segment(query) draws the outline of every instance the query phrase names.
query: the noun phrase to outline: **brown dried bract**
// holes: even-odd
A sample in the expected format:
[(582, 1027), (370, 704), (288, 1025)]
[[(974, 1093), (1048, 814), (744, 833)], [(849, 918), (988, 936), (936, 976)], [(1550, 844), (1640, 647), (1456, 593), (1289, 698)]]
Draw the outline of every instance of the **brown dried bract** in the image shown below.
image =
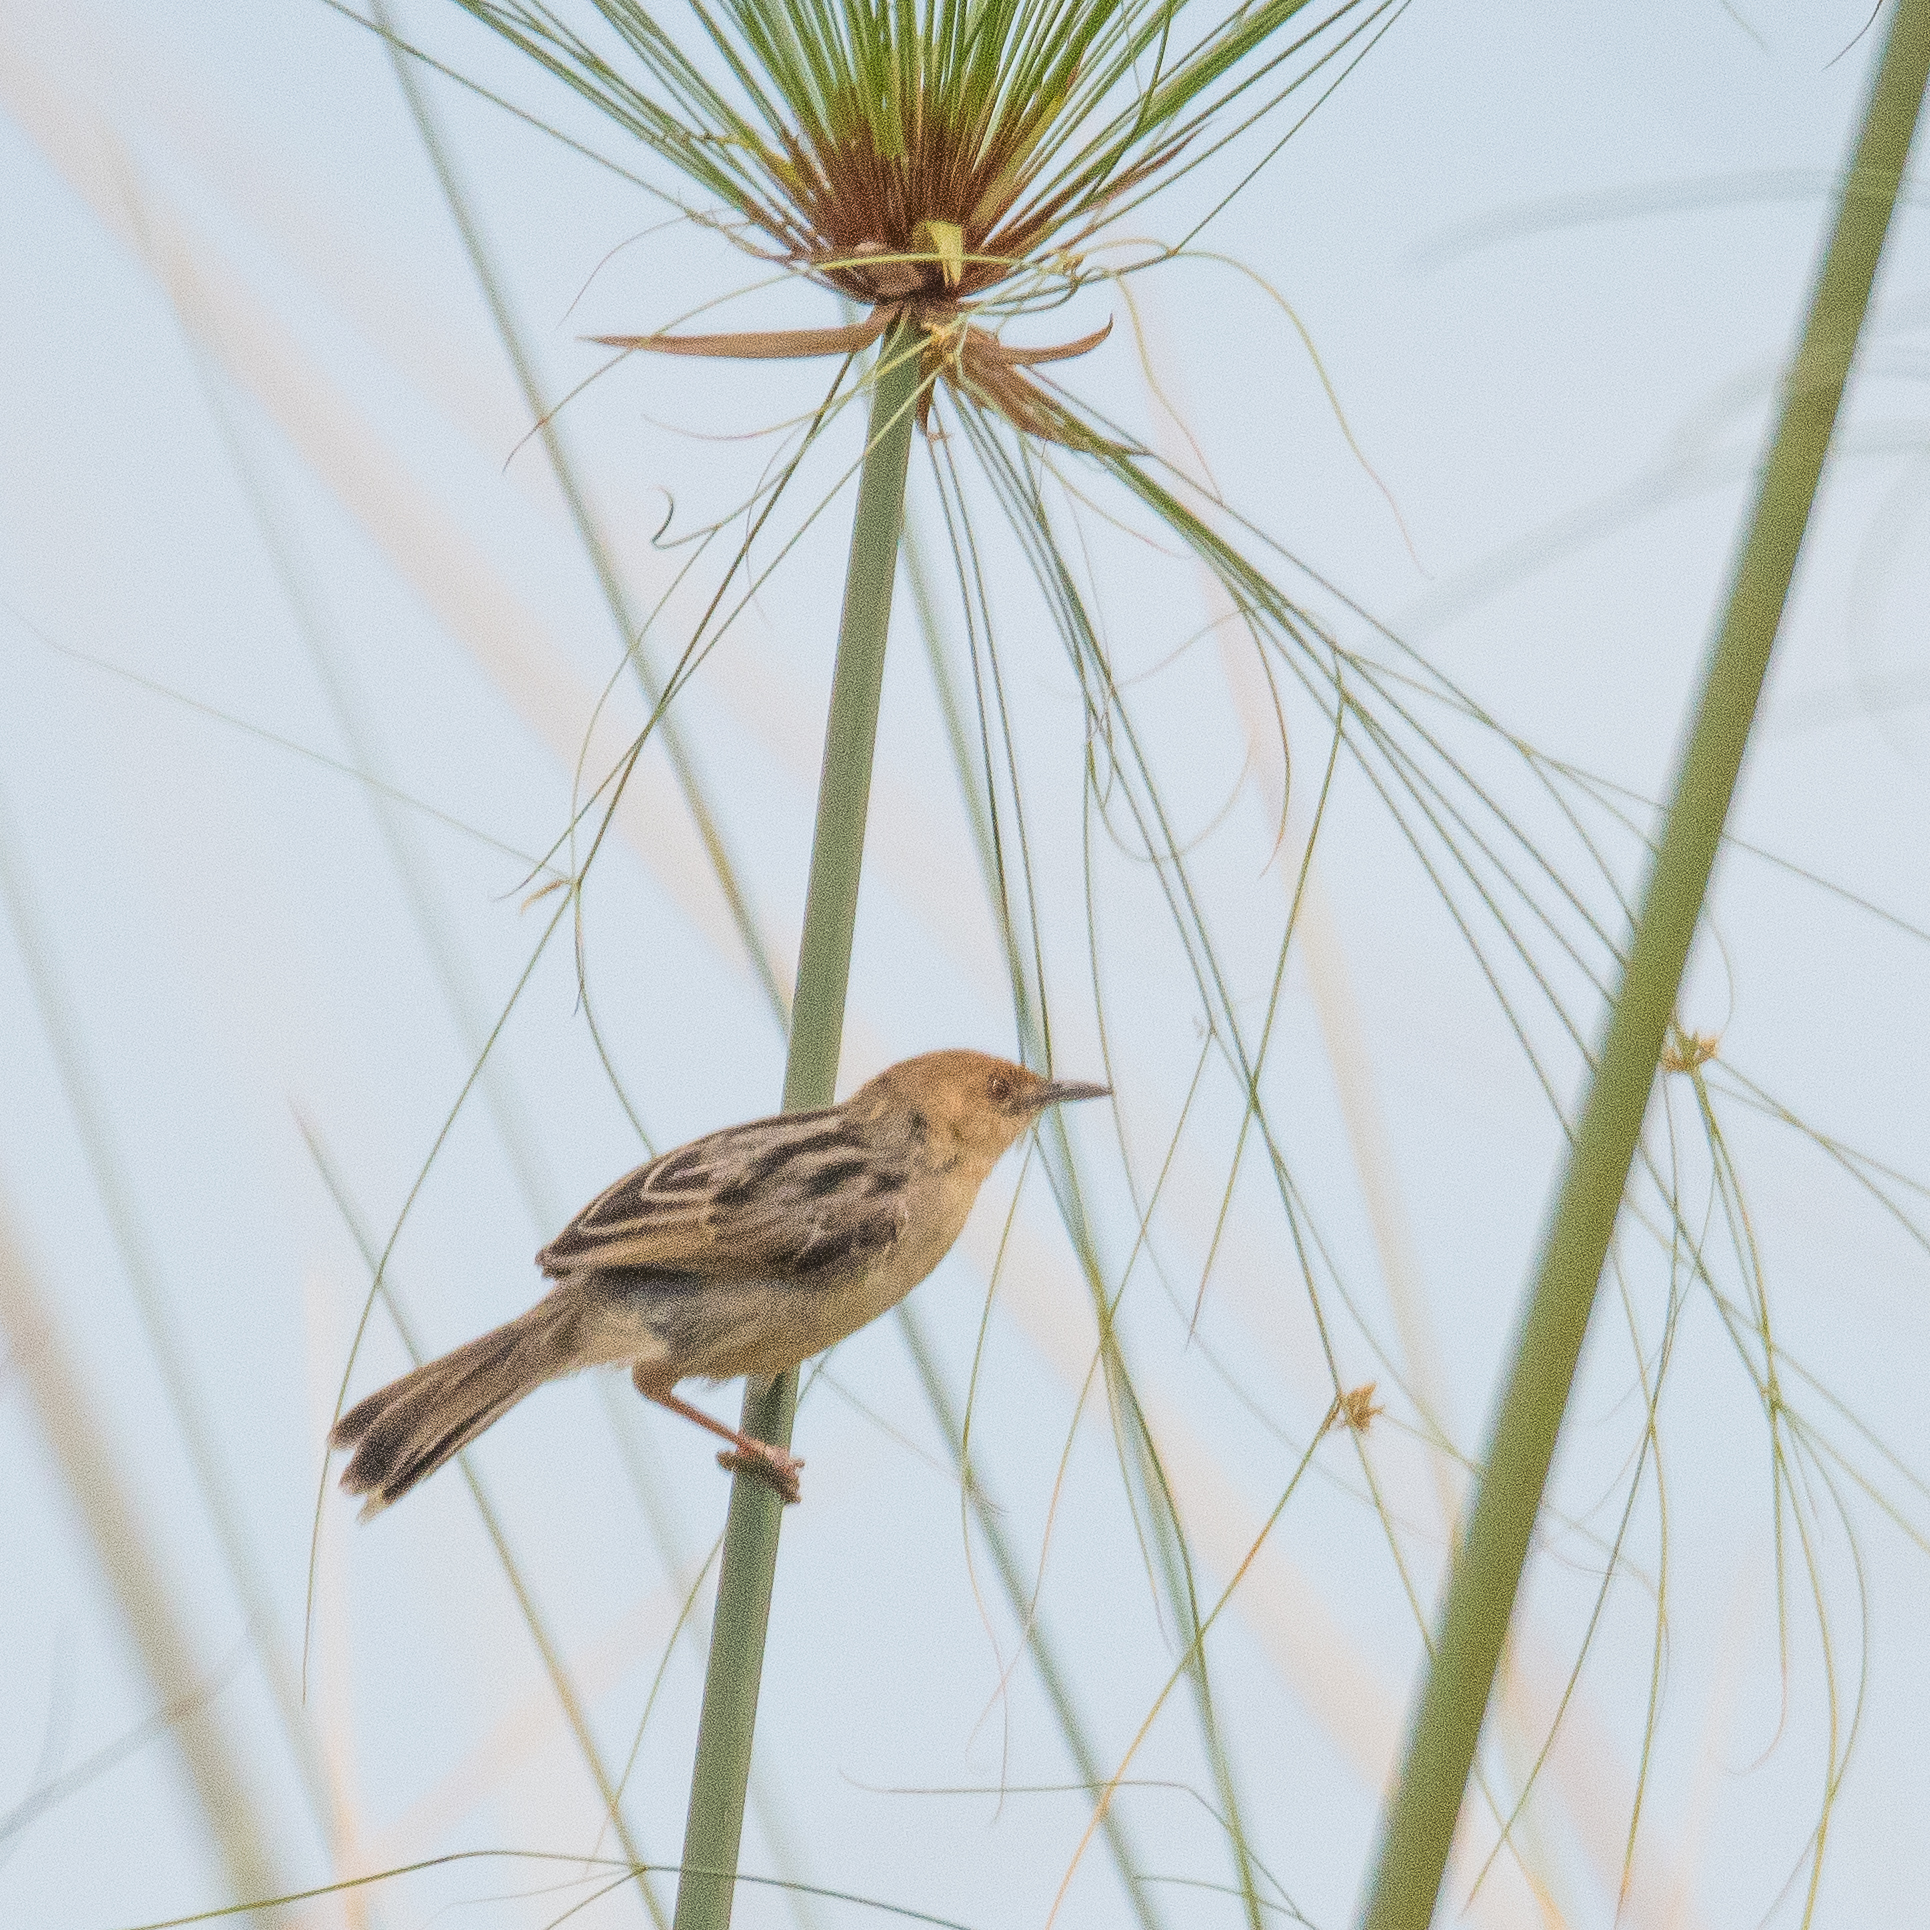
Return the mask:
[(924, 429), (938, 380), (947, 380), (973, 401), (1000, 412), (1021, 431), (1073, 448), (1092, 448), (1095, 440), (1063, 405), (1022, 372), (1028, 367), (1084, 355), (1109, 336), (1112, 322), (1072, 342), (1039, 348), (1010, 347), (969, 320), (965, 306), (948, 300), (898, 300), (877, 308), (867, 320), (837, 328), (765, 331), (702, 335), (598, 336), (589, 338), (600, 345), (627, 350), (734, 359), (792, 359), (854, 354), (881, 338), (895, 321), (907, 317), (922, 333), (918, 421)]

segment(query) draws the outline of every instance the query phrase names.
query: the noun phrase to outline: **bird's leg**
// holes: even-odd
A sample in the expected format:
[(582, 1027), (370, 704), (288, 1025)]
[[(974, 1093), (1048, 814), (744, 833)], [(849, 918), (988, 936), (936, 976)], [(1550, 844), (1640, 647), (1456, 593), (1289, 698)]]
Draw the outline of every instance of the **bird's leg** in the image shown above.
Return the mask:
[(718, 1454), (719, 1464), (731, 1471), (751, 1474), (768, 1482), (787, 1503), (797, 1503), (801, 1497), (798, 1475), (805, 1463), (775, 1445), (737, 1431), (674, 1394), (674, 1384), (657, 1379), (640, 1364), (633, 1369), (632, 1382), (645, 1399), (662, 1406), (733, 1444), (734, 1452)]

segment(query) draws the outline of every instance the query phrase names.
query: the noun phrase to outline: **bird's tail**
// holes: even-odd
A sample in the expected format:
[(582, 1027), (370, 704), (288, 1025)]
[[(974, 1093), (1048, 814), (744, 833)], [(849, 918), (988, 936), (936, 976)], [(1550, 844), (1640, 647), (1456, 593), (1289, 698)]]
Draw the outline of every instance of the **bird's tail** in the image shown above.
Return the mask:
[(553, 1291), (525, 1314), (420, 1367), (362, 1400), (340, 1419), (330, 1434), (331, 1447), (354, 1449), (340, 1484), (349, 1493), (367, 1495), (363, 1519), (382, 1510), (460, 1451), (518, 1401), (541, 1384), (582, 1364), (573, 1345), (579, 1317), (575, 1294), (567, 1286)]

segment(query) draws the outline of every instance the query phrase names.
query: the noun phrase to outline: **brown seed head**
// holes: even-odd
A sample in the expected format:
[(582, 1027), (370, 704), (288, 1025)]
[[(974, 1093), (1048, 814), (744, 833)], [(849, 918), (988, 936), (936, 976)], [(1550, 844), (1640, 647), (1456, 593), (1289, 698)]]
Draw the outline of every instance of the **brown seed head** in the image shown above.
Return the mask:
[(1374, 1398), (1377, 1384), (1369, 1382), (1341, 1394), (1337, 1399), (1329, 1421), (1329, 1427), (1344, 1426), (1354, 1431), (1364, 1433), (1385, 1410)]
[(870, 1081), (848, 1102), (852, 1110), (875, 1116), (891, 1110), (920, 1116), (935, 1147), (988, 1168), (1021, 1136), (1046, 1107), (1060, 1102), (1107, 1095), (1109, 1087), (1084, 1082), (1051, 1080), (1016, 1063), (976, 1051), (960, 1049), (927, 1054), (896, 1064)]
[(1693, 1072), (1717, 1056), (1721, 1044), (1718, 1036), (1685, 1031), (1677, 1026), (1663, 1048), (1660, 1062), (1663, 1072), (1672, 1074)]

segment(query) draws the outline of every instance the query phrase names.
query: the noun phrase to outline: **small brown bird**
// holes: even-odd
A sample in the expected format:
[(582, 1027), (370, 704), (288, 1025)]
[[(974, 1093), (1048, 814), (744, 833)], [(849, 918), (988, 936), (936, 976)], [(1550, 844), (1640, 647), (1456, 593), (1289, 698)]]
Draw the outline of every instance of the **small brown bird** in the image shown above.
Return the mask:
[(628, 1363), (639, 1393), (733, 1443), (719, 1463), (763, 1478), (795, 1503), (801, 1462), (779, 1448), (738, 1432), (676, 1396), (679, 1380), (774, 1376), (832, 1345), (899, 1302), (950, 1250), (991, 1167), (1050, 1104), (1107, 1095), (1105, 1085), (1049, 1080), (1021, 1066), (971, 1050), (928, 1053), (886, 1069), (838, 1107), (783, 1115), (717, 1131), (641, 1166), (600, 1195), (536, 1259), (557, 1284), (532, 1310), (369, 1395), (336, 1423), (330, 1445), (354, 1449), (340, 1485), (368, 1497), (363, 1518), (395, 1502), (540, 1384), (589, 1366)]

